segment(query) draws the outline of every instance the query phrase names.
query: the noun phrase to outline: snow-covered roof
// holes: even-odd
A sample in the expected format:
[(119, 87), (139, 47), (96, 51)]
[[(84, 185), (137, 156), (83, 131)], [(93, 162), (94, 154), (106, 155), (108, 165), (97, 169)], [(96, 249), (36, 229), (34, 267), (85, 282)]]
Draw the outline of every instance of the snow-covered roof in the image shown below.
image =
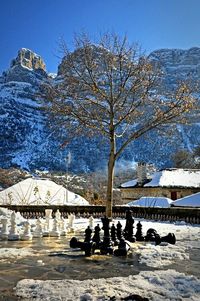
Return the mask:
[(133, 187), (137, 185), (137, 179), (136, 179), (129, 181), (122, 184), (121, 183), (121, 187), (125, 188), (128, 187)]
[(198, 193), (197, 193), (184, 197), (173, 202), (174, 207), (175, 206), (188, 207), (200, 207), (200, 192)]
[(168, 187), (189, 187), (200, 188), (200, 170), (195, 170), (189, 169), (191, 170), (181, 169), (171, 169), (167, 170), (163, 170), (155, 173), (151, 181), (143, 186), (148, 187), (153, 187), (157, 186)]
[[(159, 171), (153, 174), (152, 179), (147, 183), (142, 186), (146, 187), (181, 187), (200, 188), (200, 170), (194, 169), (167, 169), (165, 170)], [(130, 181), (122, 184), (121, 187), (124, 188), (133, 187), (137, 185), (138, 183), (137, 179)]]
[(133, 206), (150, 207), (157, 207), (166, 208), (170, 207), (170, 205), (173, 201), (171, 199), (164, 197), (142, 197), (138, 200), (132, 201), (127, 204), (129, 206)]
[(22, 181), (0, 192), (0, 204), (5, 205), (9, 205), (7, 204), (14, 205), (88, 205), (89, 203), (82, 197), (68, 190), (62, 186), (57, 184), (54, 182), (47, 179), (39, 179), (29, 178)]

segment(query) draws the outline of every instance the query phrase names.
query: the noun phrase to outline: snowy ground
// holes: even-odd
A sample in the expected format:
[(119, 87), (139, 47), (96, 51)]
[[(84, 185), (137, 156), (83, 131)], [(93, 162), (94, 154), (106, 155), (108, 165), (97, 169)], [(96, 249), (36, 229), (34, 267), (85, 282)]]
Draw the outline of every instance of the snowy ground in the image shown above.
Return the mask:
[[(200, 226), (186, 224), (182, 222), (174, 224), (171, 223), (147, 221), (141, 220), (144, 234), (150, 228), (155, 228), (161, 236), (165, 235), (171, 232), (175, 233), (177, 240), (176, 245), (162, 245), (156, 246), (152, 243), (139, 242), (131, 244), (131, 248), (132, 256), (127, 259), (111, 257), (99, 259), (95, 256), (89, 259), (84, 261), (82, 256), (76, 254), (76, 252), (72, 252), (59, 262), (59, 268), (66, 270), (59, 278), (52, 276), (42, 277), (38, 274), (32, 277), (21, 277), (16, 285), (15, 294), (20, 297), (20, 300), (47, 300), (51, 301), (62, 300), (91, 300), (95, 301), (99, 300), (120, 300), (134, 293), (153, 301), (166, 300), (176, 301), (187, 300), (187, 301), (200, 300), (200, 267), (199, 263), (200, 239)], [(17, 246), (17, 242), (9, 242), (6, 246), (0, 241), (0, 263), (9, 265), (13, 258), (20, 258), (22, 265), (31, 256), (36, 265), (41, 256), (44, 260), (44, 266), (40, 267), (41, 271), (46, 268), (45, 272), (47, 273), (49, 258), (43, 256), (53, 251), (62, 250), (61, 246), (58, 241), (53, 245), (44, 244), (39, 248), (36, 240), (26, 246), (25, 244)], [(88, 219), (77, 219), (75, 223), (76, 233), (80, 230), (84, 230), (88, 224)], [(74, 279), (75, 271), (71, 270), (70, 275), (66, 274), (68, 267), (68, 261), (79, 274), (78, 266), (84, 270), (84, 277), (79, 276)], [(104, 267), (99, 274), (97, 268), (104, 264)], [(123, 227), (126, 220), (121, 220)], [(99, 220), (95, 220), (95, 224), (101, 222)], [(62, 258), (56, 258), (57, 262)], [(67, 249), (63, 250), (67, 253)]]
[(121, 300), (126, 297), (135, 294), (157, 301), (164, 300), (191, 300), (199, 301), (200, 295), (200, 280), (192, 276), (188, 276), (184, 274), (177, 272), (174, 270), (163, 270), (159, 271), (141, 272), (139, 275), (126, 277), (116, 277), (104, 279), (91, 279), (82, 281), (72, 280), (51, 281), (25, 280), (20, 281), (17, 286), (17, 294), (27, 299), (27, 297), (32, 298), (35, 300), (47, 300), (51, 301), (64, 300), (110, 300), (115, 296), (116, 300)]

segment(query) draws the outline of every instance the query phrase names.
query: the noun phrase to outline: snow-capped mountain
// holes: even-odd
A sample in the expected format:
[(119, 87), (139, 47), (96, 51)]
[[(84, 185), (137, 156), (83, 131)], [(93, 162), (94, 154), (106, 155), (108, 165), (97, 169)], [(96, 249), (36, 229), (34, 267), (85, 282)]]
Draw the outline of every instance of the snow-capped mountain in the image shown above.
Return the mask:
[[(12, 166), (17, 166), (31, 170), (36, 169), (61, 170), (71, 170), (75, 172), (83, 172), (95, 170), (106, 166), (107, 152), (107, 147), (105, 143), (97, 137), (91, 139), (83, 137), (80, 137), (67, 144), (65, 148), (61, 148), (62, 140), (54, 136), (50, 129), (47, 126), (47, 118), (41, 106), (40, 98), (38, 95), (40, 85), (47, 80), (49, 76), (46, 71), (45, 64), (40, 56), (27, 49), (24, 48), (19, 51), (17, 56), (11, 63), (10, 68), (0, 76), (0, 167), (6, 168)], [(151, 133), (146, 137), (141, 138), (131, 144), (121, 158), (122, 162), (127, 161), (137, 161), (142, 160), (148, 162), (156, 163), (160, 167), (170, 167), (171, 161), (171, 155), (178, 149), (183, 148), (191, 150), (200, 143), (200, 114), (196, 111), (192, 116), (193, 125), (177, 125), (176, 130), (176, 134), (168, 138), (157, 135), (155, 139), (155, 133)], [(161, 65), (162, 70), (166, 73), (164, 83), (162, 84), (172, 87), (179, 80), (187, 78), (194, 79), (198, 79), (200, 72), (200, 48), (192, 48), (188, 50), (170, 49), (157, 50), (150, 54), (151, 59), (157, 64)], [(59, 67), (59, 76), (62, 72), (62, 67), (63, 61)]]
[(12, 166), (20, 166), (21, 168), (34, 169), (38, 166), (44, 169), (52, 161), (52, 168), (59, 168), (56, 163), (59, 159), (58, 143), (51, 139), (51, 134), (46, 125), (46, 118), (41, 109), (40, 99), (37, 95), (39, 87), (48, 77), (48, 76), (45, 70), (45, 65), (40, 56), (27, 49), (21, 49), (18, 53), (17, 58), (12, 61), (8, 71), (4, 72), (0, 78), (0, 166), (6, 168)]

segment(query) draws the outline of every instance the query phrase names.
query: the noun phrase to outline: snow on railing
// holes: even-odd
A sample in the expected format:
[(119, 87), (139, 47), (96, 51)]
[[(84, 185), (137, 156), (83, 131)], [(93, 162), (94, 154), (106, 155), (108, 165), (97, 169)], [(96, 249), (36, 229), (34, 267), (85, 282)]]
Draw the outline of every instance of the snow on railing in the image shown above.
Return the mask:
[[(127, 210), (132, 209), (134, 218), (143, 219), (175, 222), (182, 221), (194, 224), (200, 224), (200, 208), (184, 208), (172, 207), (168, 208), (148, 207), (120, 206), (113, 206), (113, 218), (125, 218), (126, 212)], [(27, 206), (1, 205), (0, 207), (5, 207), (11, 210), (19, 211), (23, 217), (28, 219), (37, 218), (43, 218), (45, 215), (45, 209), (52, 209), (53, 211), (52, 216), (55, 217), (55, 212), (59, 209), (60, 213), (63, 218), (68, 218), (68, 215), (71, 213), (75, 214), (77, 218), (82, 217), (89, 218), (91, 215), (95, 218), (102, 218), (105, 214), (105, 206), (55, 206), (57, 205), (49, 206)]]

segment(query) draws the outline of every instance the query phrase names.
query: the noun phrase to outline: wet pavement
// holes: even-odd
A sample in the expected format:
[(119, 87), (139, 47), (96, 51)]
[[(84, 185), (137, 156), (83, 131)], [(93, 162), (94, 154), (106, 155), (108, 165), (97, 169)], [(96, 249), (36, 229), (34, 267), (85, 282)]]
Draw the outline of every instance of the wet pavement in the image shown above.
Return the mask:
[[(34, 239), (30, 242), (16, 241), (18, 242), (6, 241), (0, 241), (0, 248), (30, 248), (34, 250), (33, 255), (20, 258), (9, 258), (0, 260), (0, 301), (4, 300), (9, 301), (18, 300), (14, 293), (13, 289), (19, 280), (29, 278), (33, 279), (46, 280), (71, 279), (82, 280), (94, 278), (103, 278), (119, 276), (127, 276), (137, 274), (143, 270), (156, 270), (156, 268), (152, 268), (138, 262), (138, 255), (134, 254), (134, 252), (125, 258), (112, 256), (104, 256), (96, 254), (90, 257), (85, 257), (83, 252), (69, 249), (69, 241), (72, 236), (69, 236), (60, 238), (60, 239), (47, 237), (39, 239)], [(174, 264), (166, 267), (161, 266), (160, 269), (167, 269), (171, 268), (183, 273), (193, 275), (200, 278), (200, 251), (199, 243), (190, 248), (190, 260), (178, 261)], [(75, 237), (78, 237), (77, 232)]]

